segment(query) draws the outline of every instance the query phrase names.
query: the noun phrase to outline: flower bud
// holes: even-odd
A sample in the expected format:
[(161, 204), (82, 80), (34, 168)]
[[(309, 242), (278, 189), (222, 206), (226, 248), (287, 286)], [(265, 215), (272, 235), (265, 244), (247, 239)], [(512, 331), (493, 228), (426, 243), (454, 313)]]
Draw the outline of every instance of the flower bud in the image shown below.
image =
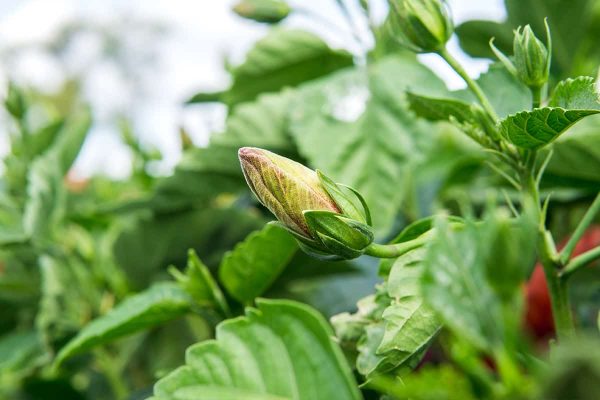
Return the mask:
[[(516, 31), (513, 44), (514, 58), (514, 64), (518, 78), (525, 84), (531, 88), (541, 88), (547, 81), (549, 76), (550, 58), (550, 54), (544, 45), (535, 35), (528, 24), (522, 30), (520, 26)], [(547, 30), (548, 38), (548, 43), (550, 43), (550, 36)]]
[(277, 23), (279, 22), (288, 16), (291, 10), (286, 2), (278, 0), (241, 0), (233, 7), (233, 11), (241, 17), (264, 23)]
[(370, 227), (370, 215), (362, 197), (351, 188), (348, 194), (341, 185), (336, 184), (322, 173), (314, 171), (294, 161), (262, 149), (245, 147), (238, 152), (242, 169), (248, 185), (260, 202), (276, 216), (280, 225), (294, 235), (302, 249), (313, 256), (330, 259), (350, 259), (360, 256), (364, 250), (373, 240), (373, 234)]
[(25, 114), (27, 106), (24, 97), (22, 93), (14, 84), (10, 83), (8, 88), (8, 92), (5, 101), (5, 106), (7, 110), (14, 118), (19, 119), (23, 118)]
[(454, 27), (448, 11), (443, 0), (389, 0), (391, 10), (390, 17), (390, 22), (392, 27), (393, 33), (402, 44), (416, 52), (424, 53), (431, 52), (435, 52), (443, 48), (452, 35)]

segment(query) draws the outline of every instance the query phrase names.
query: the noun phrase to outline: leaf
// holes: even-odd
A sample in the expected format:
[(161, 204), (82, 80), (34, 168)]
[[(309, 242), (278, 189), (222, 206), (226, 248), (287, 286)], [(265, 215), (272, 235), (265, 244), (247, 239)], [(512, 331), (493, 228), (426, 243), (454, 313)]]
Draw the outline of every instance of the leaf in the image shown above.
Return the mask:
[(67, 359), (73, 356), (87, 351), (97, 346), (111, 342), (121, 337), (150, 328), (181, 316), (190, 309), (190, 297), (175, 283), (166, 283), (156, 284), (145, 291), (129, 297), (106, 314), (96, 319), (83, 328), (78, 334), (61, 349), (55, 360), (55, 366), (58, 366)]
[(33, 237), (41, 237), (50, 233), (51, 229), (64, 215), (66, 211), (66, 196), (63, 184), (63, 178), (74, 161), (84, 141), (91, 124), (91, 115), (87, 109), (78, 114), (67, 122), (50, 148), (33, 162), (28, 173), (28, 183), (27, 190), (28, 200), (25, 206), (23, 218), (23, 228), (26, 235)]
[[(227, 119), (225, 131), (212, 136), (210, 144), (207, 148), (194, 148), (185, 153), (172, 176), (159, 181), (154, 196), (149, 202), (153, 209), (160, 211), (169, 211), (175, 209), (187, 208), (209, 200), (221, 193), (238, 192), (247, 188), (238, 161), (237, 152), (240, 147), (249, 146), (265, 148), (283, 155), (290, 155), (294, 150), (292, 141), (287, 132), (287, 119), (292, 93), (287, 91), (279, 94), (260, 95), (254, 102), (239, 105)], [(146, 207), (146, 203), (140, 205)]]
[(273, 282), (281, 273), (290, 261), (297, 249), (296, 241), (283, 229), (269, 223), (260, 231), (251, 233), (247, 238), (224, 256), (219, 269), (219, 279), (232, 297), (245, 304), (252, 301), (265, 292)]
[(420, 292), (420, 285), (419, 281), (422, 274), (422, 268), (421, 264), (425, 254), (424, 249), (417, 249), (398, 258), (391, 269), (387, 287), (389, 295), (394, 299), (389, 307), (384, 310), (382, 318), (385, 323), (384, 335), (377, 350), (377, 354), (386, 358), (393, 357), (395, 368), (401, 366), (415, 355), (419, 356), (426, 349), (441, 327), (437, 317), (429, 307), (424, 302)]
[(188, 252), (188, 257), (187, 268), (184, 274), (174, 267), (170, 267), (169, 271), (174, 277), (182, 288), (190, 295), (199, 306), (206, 307), (213, 307), (217, 308), (222, 312), (224, 316), (230, 317), (230, 310), (227, 302), (221, 290), (209, 270), (199, 258), (194, 250), (190, 249)]
[(473, 57), (496, 58), (490, 48), (489, 43), (490, 39), (494, 38), (494, 45), (505, 54), (512, 53), (513, 35), (512, 29), (508, 24), (482, 20), (470, 20), (459, 25), (454, 29), (459, 39), (462, 50)]
[(574, 79), (570, 78), (562, 81), (557, 84), (548, 103), (548, 107), (560, 107), (566, 109), (577, 109), (600, 110), (600, 98), (594, 84), (594, 79), (590, 77), (581, 76)]
[[(276, 92), (286, 87), (293, 87), (310, 80), (327, 75), (338, 69), (351, 66), (353, 62), (351, 54), (343, 50), (332, 50), (324, 41), (314, 34), (298, 29), (271, 29), (267, 35), (256, 43), (246, 56), (246, 60), (240, 65), (232, 70), (233, 83), (231, 87), (219, 96), (220, 100), (231, 106), (241, 103), (254, 100), (259, 94), (269, 92)], [(195, 98), (202, 98), (198, 94)]]
[(428, 246), (423, 265), (424, 270), (421, 279), (421, 288), (423, 296), (429, 305), (456, 335), (464, 338), (480, 349), (488, 349), (501, 343), (503, 331), (500, 303), (493, 290), (487, 281), (485, 264), (489, 253), (488, 237), (484, 236), (473, 222), (467, 223), (461, 231), (452, 231), (447, 222), (440, 220), (436, 225), (436, 234)]
[(600, 110), (567, 110), (560, 108), (545, 107), (536, 109), (532, 111), (524, 111), (506, 118), (500, 122), (500, 130), (502, 135), (513, 144), (519, 147), (527, 149), (536, 149), (548, 144), (554, 140), (579, 120), (587, 116), (600, 113)]
[(421, 96), (407, 91), (407, 98), (409, 102), (411, 110), (415, 112), (420, 117), (432, 121), (445, 121), (453, 117), (460, 123), (467, 122), (471, 122), (476, 120), (470, 105), (459, 100), (443, 98), (436, 98)]
[(155, 399), (238, 399), (279, 400), (360, 399), (361, 395), (339, 348), (331, 338), (332, 332), (322, 317), (308, 306), (288, 300), (271, 300), (259, 299), (256, 308), (247, 308), (246, 316), (226, 321), (217, 326), (216, 339), (199, 343), (189, 348), (186, 354), (186, 365), (177, 369), (156, 383), (154, 393)]
[(22, 368), (32, 367), (34, 357), (41, 355), (43, 351), (43, 344), (39, 337), (39, 333), (34, 330), (22, 332), (17, 331), (0, 337), (0, 377), (11, 372), (17, 371)]
[(370, 208), (377, 211), (373, 216), (373, 226), (380, 235), (388, 231), (398, 210), (403, 197), (403, 182), (411, 163), (419, 157), (418, 142), (428, 140), (427, 125), (422, 121), (417, 122), (412, 114), (406, 109), (403, 91), (414, 82), (427, 82), (422, 91), (434, 93), (445, 91), (443, 83), (429, 71), (410, 57), (389, 56), (365, 69), (356, 69), (340, 72), (326, 79), (304, 86), (298, 94), (297, 102), (292, 105), (291, 130), (301, 154), (307, 158), (311, 166), (320, 169), (334, 180), (354, 187), (363, 195)]

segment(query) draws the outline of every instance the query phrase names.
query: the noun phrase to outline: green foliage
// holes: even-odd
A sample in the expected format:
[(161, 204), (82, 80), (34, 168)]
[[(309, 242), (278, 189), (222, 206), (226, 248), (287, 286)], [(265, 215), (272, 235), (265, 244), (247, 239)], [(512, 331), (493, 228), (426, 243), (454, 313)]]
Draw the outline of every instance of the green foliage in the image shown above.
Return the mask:
[(514, 115), (511, 115), (501, 121), (501, 132), (505, 138), (518, 147), (526, 149), (536, 149), (544, 146), (552, 142), (578, 121), (587, 116), (600, 113), (600, 110), (567, 110), (560, 108), (545, 107), (531, 111), (524, 111)]
[(126, 335), (145, 330), (165, 322), (181, 316), (190, 309), (190, 297), (176, 285), (170, 283), (156, 284), (144, 292), (135, 295), (125, 300), (105, 315), (95, 320), (85, 327), (70, 341), (62, 348), (55, 360), (55, 364), (59, 365), (67, 359), (77, 354), (85, 352), (97, 346), (108, 343)]
[(594, 79), (590, 77), (579, 77), (574, 79), (569, 78), (558, 83), (555, 88), (548, 102), (548, 106), (553, 107), (560, 107), (566, 109), (589, 109), (596, 110), (600, 109), (600, 96), (596, 90), (594, 84)]
[(257, 297), (263, 294), (280, 274), (290, 261), (297, 249), (295, 241), (285, 230), (275, 225), (269, 224), (260, 231), (250, 234), (246, 239), (225, 255), (219, 268), (219, 278), (230, 295), (239, 301), (245, 304), (252, 301)]
[(157, 382), (153, 391), (156, 399), (192, 399), (237, 398), (242, 397), (250, 399), (361, 399), (360, 393), (339, 348), (331, 338), (331, 331), (321, 316), (309, 307), (295, 302), (280, 300), (258, 300), (256, 309), (252, 308), (246, 309), (246, 315), (220, 324), (217, 328), (216, 339), (197, 344), (186, 351), (186, 364)]

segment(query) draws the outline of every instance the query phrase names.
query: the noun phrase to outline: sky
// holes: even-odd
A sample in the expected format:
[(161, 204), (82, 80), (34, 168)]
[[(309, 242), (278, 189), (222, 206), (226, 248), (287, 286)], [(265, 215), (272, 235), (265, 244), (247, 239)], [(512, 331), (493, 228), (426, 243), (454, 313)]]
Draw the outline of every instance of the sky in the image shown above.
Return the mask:
[[(68, 75), (83, 76), (83, 94), (94, 110), (94, 126), (75, 165), (75, 174), (84, 177), (101, 172), (115, 178), (127, 178), (131, 155), (121, 142), (114, 124), (114, 116), (125, 113), (133, 119), (136, 134), (145, 146), (159, 148), (165, 158), (156, 165), (156, 173), (168, 174), (180, 157), (179, 128), (184, 126), (196, 145), (207, 145), (210, 134), (222, 128), (226, 110), (219, 105), (182, 107), (183, 101), (196, 92), (222, 89), (228, 85), (228, 78), (223, 68), (225, 58), (234, 64), (243, 61), (244, 54), (268, 29), (263, 25), (241, 19), (229, 10), (236, 1), (225, 0), (1, 0), (0, 5), (0, 95), (4, 94), (8, 78), (46, 92), (56, 91)], [(308, 11), (286, 18), (285, 25), (309, 30), (322, 36), (330, 46), (355, 51), (347, 23), (337, 10), (334, 0), (290, 0), (289, 4)], [(448, 0), (456, 24), (469, 19), (503, 20), (505, 13), (502, 0)], [(59, 62), (40, 45), (55, 41), (64, 27), (75, 23), (87, 26), (89, 30), (67, 46)], [(442, 77), (451, 89), (464, 86), (460, 78), (435, 55), (422, 55), (420, 60)], [(454, 37), (449, 44), (450, 51), (458, 57), (473, 76), (487, 69), (486, 61), (470, 59), (461, 52)], [(118, 68), (106, 58), (106, 51), (115, 50), (98, 39), (97, 31), (107, 33), (121, 43), (120, 52), (116, 51), (124, 67)], [(0, 154), (8, 151), (6, 132), (0, 135)], [(308, 13), (317, 14), (330, 22), (326, 23), (307, 17)], [(374, 13), (382, 16), (386, 12), (381, 1)]]

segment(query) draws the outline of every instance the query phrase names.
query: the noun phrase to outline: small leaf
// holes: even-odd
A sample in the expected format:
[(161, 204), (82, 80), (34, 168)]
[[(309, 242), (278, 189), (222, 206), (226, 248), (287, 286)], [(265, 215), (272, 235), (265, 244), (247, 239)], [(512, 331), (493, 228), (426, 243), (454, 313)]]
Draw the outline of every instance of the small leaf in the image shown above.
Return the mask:
[(548, 107), (560, 107), (566, 109), (577, 109), (600, 110), (600, 104), (599, 95), (596, 90), (593, 77), (580, 76), (574, 79), (570, 78), (562, 81), (557, 84), (548, 103)]
[(323, 317), (306, 305), (288, 300), (269, 300), (259, 299), (256, 308), (248, 308), (245, 316), (223, 322), (217, 327), (215, 340), (205, 341), (192, 346), (186, 351), (186, 365), (178, 368), (155, 384), (154, 393), (156, 400), (179, 399), (211, 400), (216, 399), (297, 400), (357, 400), (362, 398), (356, 383), (340, 349), (332, 339), (332, 332)]
[(187, 268), (185, 274), (174, 267), (170, 267), (169, 271), (175, 278), (183, 289), (190, 295), (199, 306), (209, 306), (216, 307), (226, 316), (230, 315), (229, 307), (222, 292), (212, 276), (208, 268), (198, 257), (196, 253), (193, 249), (189, 249), (188, 254)]
[(264, 293), (281, 273), (298, 248), (295, 241), (284, 229), (272, 224), (268, 224), (260, 231), (251, 233), (247, 238), (224, 256), (219, 269), (219, 279), (232, 297), (243, 303), (249, 302)]
[(476, 118), (471, 109), (471, 105), (462, 101), (448, 98), (437, 98), (422, 96), (409, 92), (406, 93), (410, 105), (410, 109), (416, 113), (420, 117), (432, 121), (446, 121), (453, 117), (460, 123), (476, 121)]
[(153, 286), (145, 291), (132, 296), (121, 303), (105, 315), (96, 319), (82, 329), (79, 334), (63, 347), (55, 360), (56, 367), (72, 356), (85, 352), (96, 346), (107, 343), (124, 336), (147, 329), (178, 317), (186, 313), (190, 307), (190, 297), (174, 283), (162, 283)]
[(22, 332), (17, 331), (0, 337), (0, 376), (8, 375), (11, 372), (16, 372), (23, 368), (34, 368), (33, 358), (43, 354), (43, 344), (39, 334), (36, 330)]
[(528, 111), (524, 111), (514, 115), (509, 116), (500, 122), (500, 128), (502, 135), (513, 144), (519, 147), (527, 149), (537, 149), (552, 142), (574, 124), (581, 119), (587, 116), (600, 113), (600, 110), (566, 110), (562, 108), (554, 108), (546, 107)]

